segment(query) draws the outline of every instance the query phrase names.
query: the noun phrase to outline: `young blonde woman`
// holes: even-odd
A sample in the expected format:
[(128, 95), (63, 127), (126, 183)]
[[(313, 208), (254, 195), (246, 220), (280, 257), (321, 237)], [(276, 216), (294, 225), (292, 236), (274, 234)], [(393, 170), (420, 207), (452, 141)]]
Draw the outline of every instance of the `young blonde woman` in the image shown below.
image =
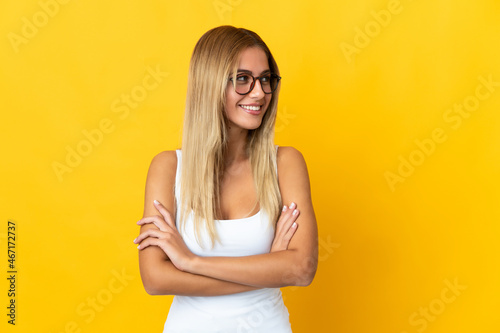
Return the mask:
[(195, 46), (190, 64), (182, 146), (182, 150), (161, 152), (152, 159), (146, 182), (144, 217), (137, 223), (141, 226), (140, 235), (133, 241), (138, 245), (140, 271), (145, 290), (152, 295), (175, 295), (164, 328), (164, 332), (267, 332), (278, 333), (291, 332), (288, 312), (283, 302), (280, 287), (310, 285), (316, 272), (318, 251), (316, 221), (311, 199), (309, 179), (306, 164), (300, 152), (291, 147), (278, 147), (273, 144), (280, 80), (278, 67), (269, 49), (259, 36), (250, 30), (228, 26), (221, 26), (206, 32)]

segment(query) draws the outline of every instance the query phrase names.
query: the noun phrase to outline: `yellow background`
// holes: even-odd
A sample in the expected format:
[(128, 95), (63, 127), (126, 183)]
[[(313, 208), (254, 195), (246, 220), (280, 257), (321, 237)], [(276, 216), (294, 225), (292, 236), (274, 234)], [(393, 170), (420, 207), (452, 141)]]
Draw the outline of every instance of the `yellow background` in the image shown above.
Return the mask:
[[(390, 333), (453, 332), (498, 332), (500, 328), (499, 202), (500, 136), (500, 2), (492, 0), (462, 1), (441, 0), (261, 1), (242, 0), (192, 1), (11, 1), (0, 4), (1, 181), (0, 202), (2, 279), (0, 286), (1, 330), (9, 332), (161, 332), (172, 297), (147, 296), (141, 284), (134, 239), (139, 232), (135, 222), (142, 217), (145, 178), (151, 158), (160, 151), (179, 148), (189, 61), (194, 44), (205, 31), (227, 23), (256, 31), (271, 48), (283, 76), (275, 143), (298, 147), (308, 163), (320, 235), (320, 264), (314, 283), (306, 288), (283, 288), (294, 332), (371, 332)], [(7, 220), (17, 222), (17, 326), (7, 324)], [(87, 148), (87, 156), (59, 178), (53, 168), (54, 162), (65, 164), (68, 149)], [(108, 131), (90, 148), (83, 130), (93, 134), (102, 123)], [(142, 80), (148, 80), (148, 69), (162, 72), (154, 89), (144, 90)], [(135, 92), (140, 100), (134, 107), (124, 107), (121, 97)], [(456, 111), (465, 104), (473, 111)], [(480, 79), (494, 81), (487, 87)], [(454, 282), (462, 289), (449, 289)]]

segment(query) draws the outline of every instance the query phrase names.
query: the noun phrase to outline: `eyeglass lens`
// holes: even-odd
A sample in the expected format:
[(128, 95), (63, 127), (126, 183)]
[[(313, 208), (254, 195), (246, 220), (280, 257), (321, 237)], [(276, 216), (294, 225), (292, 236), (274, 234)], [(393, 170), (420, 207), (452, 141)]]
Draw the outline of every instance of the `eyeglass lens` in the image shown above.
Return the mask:
[[(255, 85), (254, 79), (250, 74), (242, 73), (237, 75), (235, 80), (233, 80), (235, 87), (236, 92), (240, 94), (245, 94), (249, 92), (253, 89)], [(278, 75), (272, 74), (267, 74), (257, 78), (260, 82), (263, 91), (268, 94), (273, 92), (277, 87), (279, 79)]]

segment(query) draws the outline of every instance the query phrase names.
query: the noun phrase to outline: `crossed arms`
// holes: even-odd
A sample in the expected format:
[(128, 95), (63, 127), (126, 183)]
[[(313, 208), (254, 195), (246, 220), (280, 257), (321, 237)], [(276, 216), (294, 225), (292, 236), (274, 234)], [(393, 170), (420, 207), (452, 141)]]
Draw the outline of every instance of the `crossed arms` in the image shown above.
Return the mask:
[(278, 167), (280, 192), (284, 203), (295, 203), (282, 212), (277, 224), (275, 236), (270, 253), (240, 257), (199, 257), (190, 252), (184, 243), (175, 226), (175, 202), (174, 191), (177, 160), (175, 151), (167, 151), (160, 153), (153, 158), (148, 173), (146, 184), (144, 217), (137, 223), (141, 226), (140, 235), (134, 242), (139, 245), (139, 265), (144, 288), (151, 295), (213, 296), (231, 294), (263, 288), (276, 288), (288, 286), (307, 286), (312, 282), (317, 268), (318, 249), (317, 238), (317, 226), (312, 204), (309, 180), (306, 164), (301, 153), (292, 147), (280, 147), (278, 151)]

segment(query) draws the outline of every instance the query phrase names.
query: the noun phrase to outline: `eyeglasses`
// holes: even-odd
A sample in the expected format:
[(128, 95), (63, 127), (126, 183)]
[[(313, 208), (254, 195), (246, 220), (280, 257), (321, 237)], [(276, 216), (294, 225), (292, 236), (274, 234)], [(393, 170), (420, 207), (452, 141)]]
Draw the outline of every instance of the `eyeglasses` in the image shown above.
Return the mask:
[(232, 81), (236, 92), (241, 95), (245, 95), (251, 92), (255, 86), (256, 80), (259, 80), (262, 89), (265, 94), (271, 94), (277, 89), (279, 81), (281, 80), (281, 77), (276, 74), (266, 74), (262, 76), (258, 77), (254, 77), (247, 73), (238, 73), (235, 80), (233, 77), (228, 80)]

